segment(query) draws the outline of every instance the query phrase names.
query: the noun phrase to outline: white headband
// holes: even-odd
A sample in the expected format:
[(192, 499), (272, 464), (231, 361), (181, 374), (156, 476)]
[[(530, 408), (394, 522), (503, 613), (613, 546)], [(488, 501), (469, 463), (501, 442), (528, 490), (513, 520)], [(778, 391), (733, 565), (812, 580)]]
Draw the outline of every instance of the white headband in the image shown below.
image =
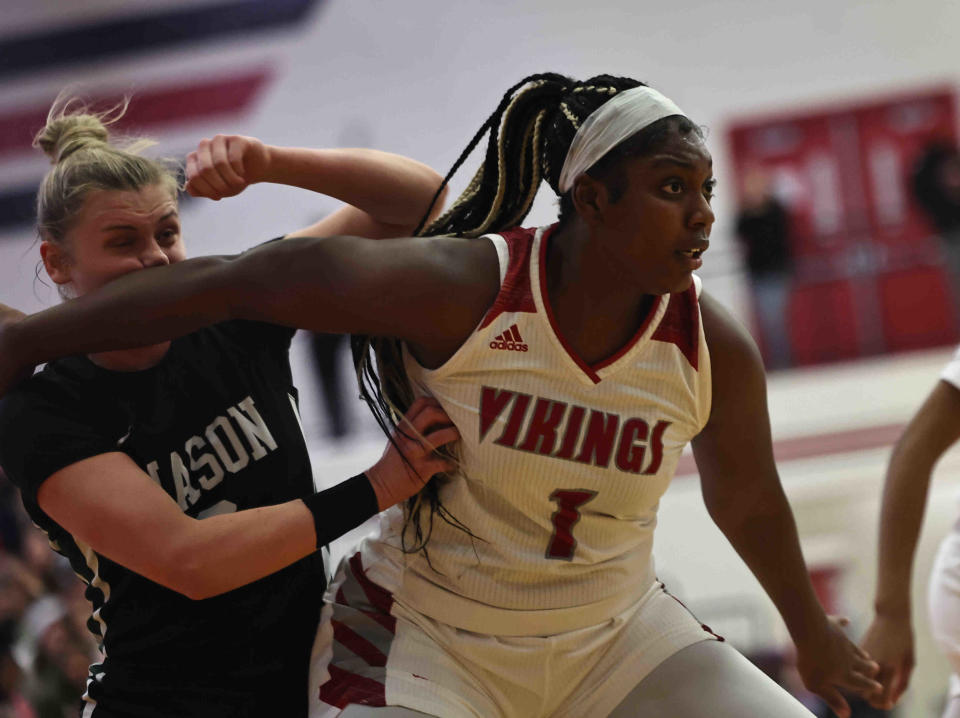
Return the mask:
[(577, 177), (584, 173), (612, 149), (627, 138), (658, 120), (668, 116), (685, 114), (674, 102), (653, 88), (641, 86), (618, 93), (587, 117), (578, 129), (568, 151), (560, 174), (559, 185), (560, 194), (567, 192)]

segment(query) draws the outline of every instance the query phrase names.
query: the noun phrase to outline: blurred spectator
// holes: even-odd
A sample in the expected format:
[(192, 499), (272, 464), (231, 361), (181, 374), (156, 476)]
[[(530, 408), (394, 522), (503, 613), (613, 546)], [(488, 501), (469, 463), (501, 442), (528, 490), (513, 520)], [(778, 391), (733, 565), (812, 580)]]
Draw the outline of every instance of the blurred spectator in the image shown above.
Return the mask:
[(86, 628), (90, 616), (89, 605), (83, 595), (84, 585), (76, 581), (67, 561), (52, 550), (45, 535), (33, 526), (22, 507), (16, 492), (0, 471), (0, 718), (72, 718), (78, 714), (79, 698), (84, 690), (89, 665), (100, 658), (98, 649)]
[(12, 646), (15, 627), (13, 621), (2, 621), (0, 625), (0, 718), (38, 718), (37, 714), (22, 694), (21, 689), (23, 678), (23, 674), (12, 653)]
[(949, 275), (956, 305), (960, 307), (960, 150), (951, 143), (939, 141), (930, 144), (920, 156), (912, 180), (913, 192), (918, 202), (925, 211), (940, 236), (945, 268)]
[(31, 605), (25, 615), (15, 653), (21, 666), (28, 669), (25, 691), (39, 718), (65, 718), (77, 714), (80, 694), (84, 691), (90, 659), (83, 636), (77, 634), (68, 617), (66, 604), (58, 597), (48, 594)]
[(15, 554), (20, 554), (22, 549), (21, 544), (21, 520), (22, 512), (16, 490), (12, 483), (6, 480), (0, 470), (0, 552)]
[(789, 219), (787, 211), (773, 193), (768, 175), (760, 169), (751, 169), (746, 175), (743, 188), (742, 205), (737, 215), (736, 232), (746, 251), (746, 263), (751, 285), (753, 304), (760, 334), (760, 342), (768, 369), (782, 368), (791, 365), (791, 350), (786, 310), (789, 297), (792, 263), (789, 241)]

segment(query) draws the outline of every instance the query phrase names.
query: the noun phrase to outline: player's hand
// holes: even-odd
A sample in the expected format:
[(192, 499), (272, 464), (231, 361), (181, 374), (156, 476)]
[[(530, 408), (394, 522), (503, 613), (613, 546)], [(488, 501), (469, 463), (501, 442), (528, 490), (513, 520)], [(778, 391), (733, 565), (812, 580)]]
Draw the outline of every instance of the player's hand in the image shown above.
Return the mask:
[(236, 135), (217, 135), (211, 139), (202, 139), (196, 150), (188, 154), (186, 160), (186, 191), (192, 196), (218, 200), (238, 194), (251, 184), (261, 180), (270, 162), (269, 148), (256, 138)]
[(22, 349), (16, 346), (13, 337), (14, 326), (23, 319), (26, 315), (22, 312), (6, 305), (0, 304), (0, 398), (22, 379), (26, 378), (32, 374), (34, 367), (24, 363), (19, 358), (19, 353)]
[(381, 511), (417, 493), (434, 474), (454, 469), (453, 461), (436, 453), (434, 449), (459, 439), (459, 433), (435, 399), (421, 397), (416, 399), (406, 413), (402, 424), (393, 434), (393, 442), (389, 443), (381, 459), (371, 468), (366, 473), (375, 491)]
[(850, 707), (840, 691), (848, 691), (867, 697), (881, 690), (881, 685), (875, 679), (879, 670), (877, 663), (863, 650), (847, 638), (842, 628), (849, 624), (849, 619), (829, 615), (825, 630), (808, 636), (801, 642), (797, 641), (797, 669), (807, 689), (821, 697), (840, 718), (850, 718)]
[(880, 709), (888, 710), (893, 708), (907, 688), (915, 662), (913, 632), (908, 613), (902, 617), (876, 616), (861, 640), (861, 646), (879, 665), (878, 681), (882, 684), (882, 690), (866, 697), (871, 706)]

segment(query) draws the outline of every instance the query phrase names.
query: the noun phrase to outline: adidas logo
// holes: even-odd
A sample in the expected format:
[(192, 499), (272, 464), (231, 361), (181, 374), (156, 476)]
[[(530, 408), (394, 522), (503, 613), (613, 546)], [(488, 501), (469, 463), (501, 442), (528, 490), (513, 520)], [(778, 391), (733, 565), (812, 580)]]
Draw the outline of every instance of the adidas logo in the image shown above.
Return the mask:
[(528, 345), (524, 343), (521, 337), (516, 324), (513, 324), (509, 329), (505, 331), (490, 342), (489, 347), (492, 349), (524, 352), (528, 351)]

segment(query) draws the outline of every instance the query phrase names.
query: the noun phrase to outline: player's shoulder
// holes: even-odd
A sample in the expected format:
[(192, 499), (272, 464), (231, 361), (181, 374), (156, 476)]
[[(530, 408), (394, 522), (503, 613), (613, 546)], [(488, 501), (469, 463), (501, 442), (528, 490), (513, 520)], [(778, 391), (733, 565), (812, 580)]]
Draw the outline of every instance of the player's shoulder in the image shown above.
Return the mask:
[(19, 383), (0, 400), (0, 417), (16, 412), (24, 412), (33, 408), (43, 410), (85, 400), (92, 389), (91, 383), (97, 373), (95, 366), (83, 357), (70, 357), (48, 363), (30, 377)]
[(418, 254), (409, 271), (405, 275), (405, 281), (413, 283), (422, 297), (430, 297), (430, 303), (423, 304), (423, 311), (430, 313), (430, 321), (407, 335), (407, 341), (420, 361), (426, 366), (438, 366), (450, 358), (481, 321), (498, 296), (501, 285), (500, 252), (489, 238), (464, 238), (452, 236), (440, 236), (415, 240), (410, 248)]
[(49, 457), (97, 434), (104, 423), (102, 419), (109, 411), (112, 395), (96, 382), (96, 368), (78, 356), (53, 362), (15, 387), (0, 400), (0, 464), (14, 482), (23, 489), (25, 482), (50, 475), (38, 476), (43, 471), (32, 471), (34, 465), (48, 461)]
[(84, 357), (67, 357), (47, 364), (39, 371), (16, 386), (0, 400), (0, 435), (12, 433), (19, 434), (26, 430), (40, 431), (49, 423), (56, 423), (68, 418), (91, 421), (104, 409), (113, 395), (111, 390), (102, 384), (103, 372)]
[(747, 330), (728, 310), (709, 293), (703, 292), (698, 299), (705, 337), (710, 346), (712, 355), (718, 352), (728, 352), (738, 355), (750, 354), (758, 352), (756, 344)]
[(721, 396), (716, 390), (727, 388), (735, 394), (738, 389), (747, 386), (765, 384), (765, 375), (762, 359), (756, 343), (745, 327), (721, 304), (707, 292), (700, 295), (700, 305), (705, 339), (710, 351), (714, 393), (714, 397)]
[(446, 311), (466, 321), (469, 325), (466, 329), (472, 329), (493, 302), (499, 290), (501, 277), (499, 254), (495, 245), (487, 238), (463, 238), (450, 236), (423, 239), (429, 244), (425, 245), (422, 280), (425, 288), (430, 287), (433, 296), (443, 296), (444, 292), (455, 292), (456, 302), (450, 304)]
[(438, 265), (468, 280), (472, 277), (478, 279), (482, 278), (486, 270), (491, 270), (496, 268), (498, 264), (498, 253), (496, 247), (489, 237), (467, 238), (452, 236), (443, 236), (425, 239), (430, 243), (430, 252), (435, 258)]

